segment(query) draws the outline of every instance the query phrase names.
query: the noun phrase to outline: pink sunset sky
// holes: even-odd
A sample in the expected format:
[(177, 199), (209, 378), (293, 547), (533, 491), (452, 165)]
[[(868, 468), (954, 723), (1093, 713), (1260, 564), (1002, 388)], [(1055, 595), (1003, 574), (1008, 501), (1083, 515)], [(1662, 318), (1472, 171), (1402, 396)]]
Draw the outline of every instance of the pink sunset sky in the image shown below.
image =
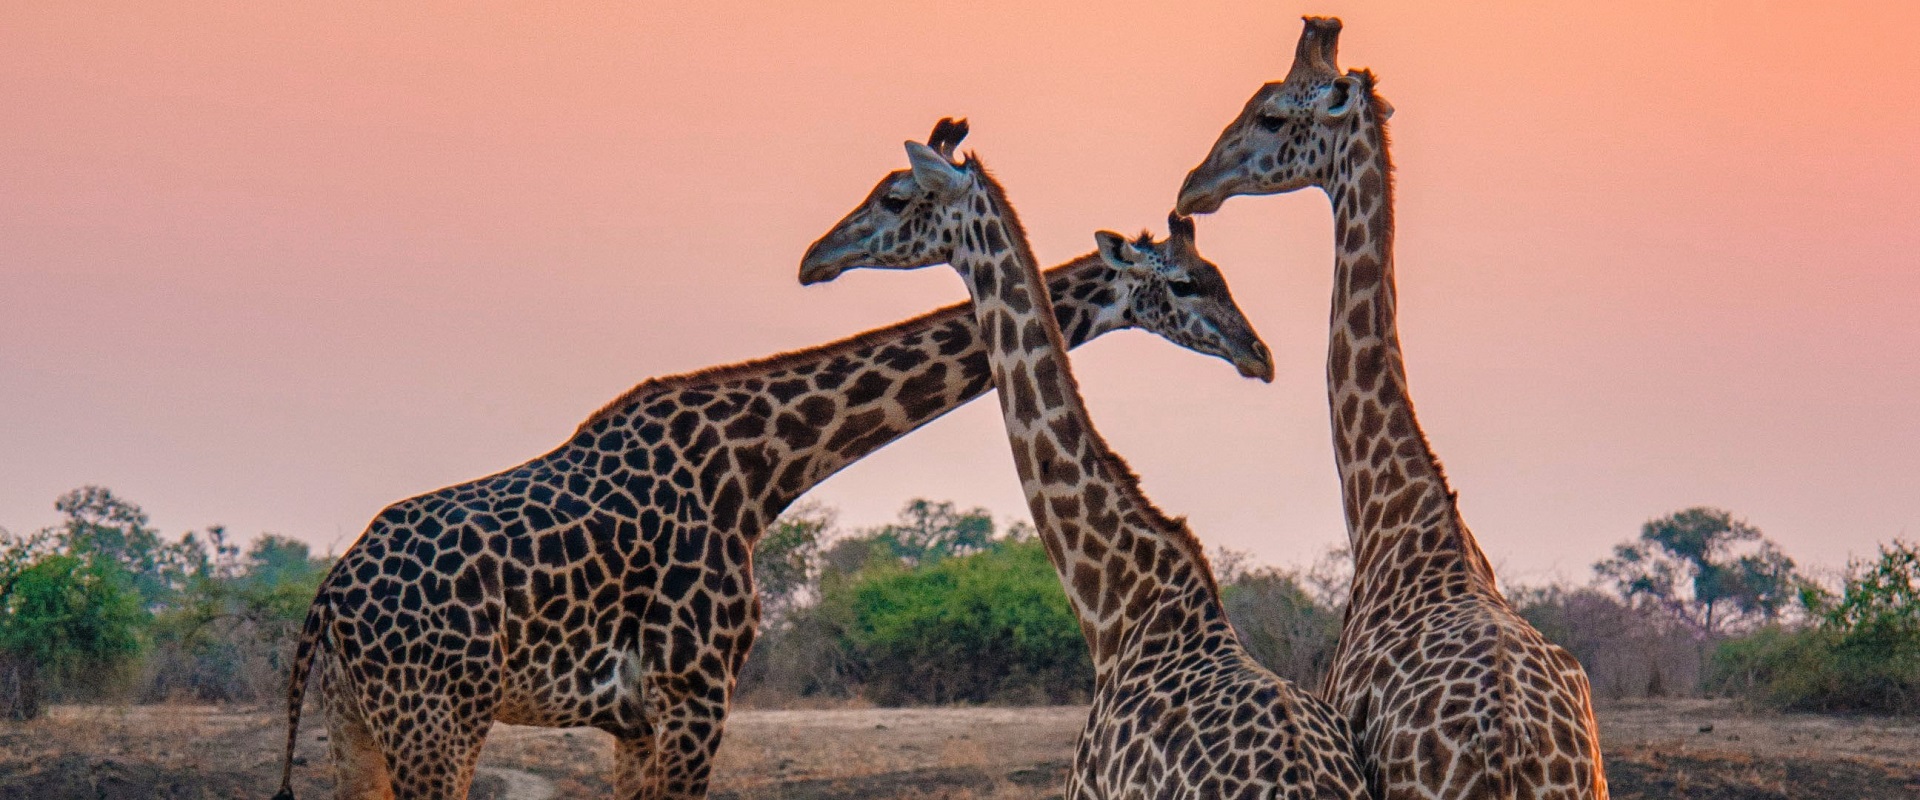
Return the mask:
[[(0, 12), (0, 523), (18, 533), (52, 523), (57, 494), (100, 483), (143, 505), (170, 535), (220, 522), (245, 535), (278, 531), (339, 552), (385, 503), (514, 465), (559, 444), (592, 411), (639, 380), (826, 342), (965, 298), (951, 272), (858, 273), (824, 288), (796, 284), (798, 257), (943, 115), (964, 115), (1049, 265), (1090, 250), (1095, 229), (1162, 229), (1180, 181), (1259, 84), (1284, 74), (1303, 12), (1343, 16), (1343, 65), (1372, 67), (1395, 108), (1401, 326), (1414, 398), (1473, 528), (1507, 582), (1576, 579), (1647, 519), (1694, 504), (1720, 505), (1748, 518), (1803, 563), (1831, 569), (1895, 536), (1920, 537), (1920, 12), (1909, 2), (1632, 2), (1373, 3), (718, 3), (583, 7), (249, 3), (119, 7), (15, 3)], [(1344, 540), (1322, 383), (1332, 244), (1325, 196), (1238, 198), (1198, 224), (1201, 249), (1221, 266), (1278, 359), (1271, 386), (1135, 331), (1078, 350), (1075, 364), (1100, 427), (1166, 511), (1188, 516), (1204, 541), (1299, 565)], [(1025, 516), (994, 403), (979, 401), (844, 472), (812, 494), (854, 525), (881, 523), (914, 495), (989, 507), (1006, 520)]]

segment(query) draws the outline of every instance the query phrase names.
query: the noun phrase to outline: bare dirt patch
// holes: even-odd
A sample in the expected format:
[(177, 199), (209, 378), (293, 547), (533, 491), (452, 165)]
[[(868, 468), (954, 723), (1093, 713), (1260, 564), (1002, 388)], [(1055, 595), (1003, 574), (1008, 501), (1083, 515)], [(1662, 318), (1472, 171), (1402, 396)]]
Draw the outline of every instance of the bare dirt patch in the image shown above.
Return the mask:
[(1703, 800), (1734, 800), (1786, 798), (1920, 799), (1920, 721), (1866, 717), (1748, 712), (1728, 701), (1677, 699), (1613, 704), (1598, 709), (1608, 773), (1616, 798), (1699, 798)]
[[(978, 800), (1034, 800), (1059, 796), (1083, 707), (1019, 708), (738, 710), (716, 766), (715, 800), (948, 798)], [(1868, 718), (1750, 713), (1718, 701), (1676, 700), (1607, 706), (1599, 712), (1615, 798), (1691, 798), (1706, 800), (1797, 798), (1920, 798), (1920, 722)], [(0, 725), (0, 797), (200, 800), (204, 798), (265, 798), (277, 785), (284, 717), (272, 709), (160, 705), (123, 707), (55, 707), (44, 721)], [(597, 731), (498, 726), (490, 738), (472, 796), (484, 800), (534, 800), (608, 795), (612, 741)], [(308, 800), (331, 795), (323, 727), (312, 714), (301, 735), (295, 789)]]

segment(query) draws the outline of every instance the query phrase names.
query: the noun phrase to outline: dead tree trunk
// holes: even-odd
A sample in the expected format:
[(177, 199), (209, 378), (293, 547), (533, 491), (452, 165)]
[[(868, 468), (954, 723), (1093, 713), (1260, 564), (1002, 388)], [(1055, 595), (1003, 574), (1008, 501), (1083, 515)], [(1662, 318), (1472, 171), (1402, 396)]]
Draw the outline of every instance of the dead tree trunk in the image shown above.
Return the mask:
[(41, 690), (39, 678), (39, 665), (34, 659), (20, 654), (0, 651), (0, 718), (12, 721), (24, 721), (38, 718), (41, 714)]

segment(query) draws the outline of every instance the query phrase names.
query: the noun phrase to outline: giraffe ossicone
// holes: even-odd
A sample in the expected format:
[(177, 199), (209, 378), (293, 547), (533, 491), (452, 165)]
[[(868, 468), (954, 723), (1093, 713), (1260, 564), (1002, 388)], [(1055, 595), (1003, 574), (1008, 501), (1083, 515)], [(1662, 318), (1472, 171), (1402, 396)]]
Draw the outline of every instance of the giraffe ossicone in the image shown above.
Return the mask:
[[(1228, 621), (1201, 545), (1181, 520), (1168, 518), (1144, 496), (1133, 473), (1096, 432), (1067, 362), (1065, 341), (1017, 217), (1001, 189), (975, 157), (957, 165), (934, 148), (908, 144), (912, 170), (892, 174), (811, 249), (800, 270), (802, 282), (819, 282), (853, 268), (913, 269), (947, 262), (967, 284), (1002, 409), (1003, 422), (1033, 520), (1086, 638), (1096, 674), (1092, 710), (1077, 745), (1065, 795), (1076, 800), (1137, 797), (1284, 798), (1325, 800), (1368, 796), (1345, 723), (1331, 707), (1256, 663)], [(1246, 354), (1242, 373), (1271, 379), (1271, 362), (1213, 266), (1193, 248), (1191, 222), (1175, 216), (1167, 242), (1131, 241), (1107, 231), (1098, 235), (1100, 254), (1119, 269), (1168, 283), (1170, 295), (1213, 300), (1203, 319), (1206, 335), (1231, 337), (1226, 349)]]
[(1350, 720), (1372, 790), (1382, 800), (1505, 798), (1588, 800), (1608, 797), (1587, 677), (1570, 653), (1548, 642), (1512, 609), (1497, 589), (1493, 571), (1458, 512), (1456, 500), (1414, 414), (1397, 332), (1394, 280), (1391, 164), (1384, 122), (1391, 113), (1369, 71), (1341, 72), (1337, 65), (1338, 20), (1308, 17), (1286, 79), (1261, 87), (1186, 180), (1176, 206), (1180, 211), (1211, 212), (1232, 195), (1272, 194), (1319, 186), (1333, 203), (1336, 262), (1327, 369), (1334, 448), (1355, 570), (1342, 632), (1323, 694)]

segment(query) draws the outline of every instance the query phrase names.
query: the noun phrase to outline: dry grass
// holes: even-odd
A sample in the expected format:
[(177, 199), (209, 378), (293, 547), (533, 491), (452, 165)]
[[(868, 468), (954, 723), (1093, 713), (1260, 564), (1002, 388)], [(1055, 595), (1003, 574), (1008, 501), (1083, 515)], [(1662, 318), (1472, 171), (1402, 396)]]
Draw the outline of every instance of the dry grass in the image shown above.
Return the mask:
[[(1035, 800), (1057, 796), (1085, 709), (1074, 707), (903, 709), (841, 708), (742, 709), (734, 715), (716, 767), (715, 799), (912, 798), (923, 800)], [(1615, 798), (1694, 798), (1702, 800), (1809, 797), (1920, 798), (1920, 723), (1867, 718), (1746, 713), (1723, 701), (1673, 700), (1605, 706), (1600, 715)], [(277, 780), (283, 719), (272, 709), (187, 705), (54, 707), (47, 719), (25, 724), (0, 724), (0, 797), (257, 798), (270, 794)], [(476, 784), (475, 798), (505, 799), (508, 778), (527, 773), (550, 781), (558, 797), (607, 795), (612, 740), (598, 731), (498, 726), (489, 741), (482, 766), (493, 771)], [(297, 791), (310, 800), (327, 796), (332, 781), (325, 756), (324, 725), (311, 714), (301, 736)]]

